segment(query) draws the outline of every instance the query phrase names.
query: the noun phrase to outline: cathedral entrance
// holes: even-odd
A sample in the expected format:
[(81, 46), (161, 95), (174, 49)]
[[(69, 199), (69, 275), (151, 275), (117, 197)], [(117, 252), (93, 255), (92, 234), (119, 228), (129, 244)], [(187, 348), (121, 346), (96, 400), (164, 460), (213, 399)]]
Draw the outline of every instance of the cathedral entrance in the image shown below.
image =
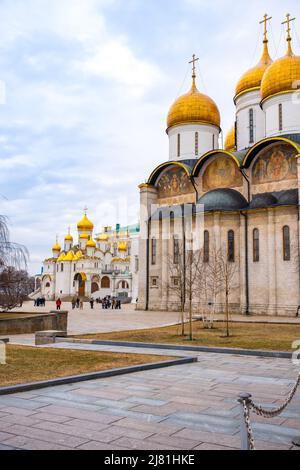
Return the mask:
[(76, 289), (76, 291), (79, 297), (83, 297), (85, 296), (86, 286), (86, 275), (82, 273), (78, 273), (74, 278), (74, 280), (77, 284)]

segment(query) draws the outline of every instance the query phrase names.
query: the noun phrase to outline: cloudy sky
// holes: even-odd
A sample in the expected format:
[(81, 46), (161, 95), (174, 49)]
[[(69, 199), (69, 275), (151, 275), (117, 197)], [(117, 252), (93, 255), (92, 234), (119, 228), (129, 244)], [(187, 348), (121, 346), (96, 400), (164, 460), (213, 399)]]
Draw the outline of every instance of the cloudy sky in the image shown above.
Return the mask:
[[(190, 88), (190, 69), (188, 63), (193, 53), (198, 54), (198, 88), (212, 97), (221, 109), (223, 133), (228, 131), (234, 119), (233, 97), (235, 85), (241, 74), (257, 62), (261, 53), (261, 28), (259, 21), (267, 11), (273, 17), (270, 33), (270, 50), (273, 57), (283, 55), (285, 48), (282, 22), (287, 12), (297, 15), (296, 0), (266, 0), (126, 0), (0, 0), (0, 96), (0, 193), (1, 213), (9, 217), (12, 240), (27, 245), (31, 253), (30, 272), (39, 272), (42, 260), (49, 255), (57, 233), (62, 243), (69, 225), (73, 233), (86, 205), (98, 231), (105, 225), (136, 222), (138, 215), (138, 184), (144, 181), (156, 165), (168, 159), (168, 141), (165, 133), (167, 112), (174, 99)], [(300, 16), (294, 27), (294, 50), (300, 54)]]

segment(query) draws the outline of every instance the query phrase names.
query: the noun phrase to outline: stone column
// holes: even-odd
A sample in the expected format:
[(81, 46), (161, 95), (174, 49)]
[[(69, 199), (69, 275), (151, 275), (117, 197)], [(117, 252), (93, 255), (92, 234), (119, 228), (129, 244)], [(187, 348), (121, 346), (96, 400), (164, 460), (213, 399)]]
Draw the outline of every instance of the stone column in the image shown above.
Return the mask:
[(151, 215), (151, 206), (157, 203), (157, 191), (155, 187), (151, 185), (146, 184), (142, 184), (139, 188), (140, 188), (140, 219), (141, 229), (140, 233), (139, 254), (139, 268), (138, 291), (138, 304), (137, 308), (140, 310), (146, 310), (148, 307), (147, 300), (147, 282), (151, 282), (147, 278), (147, 257), (148, 235), (148, 225), (149, 219)]

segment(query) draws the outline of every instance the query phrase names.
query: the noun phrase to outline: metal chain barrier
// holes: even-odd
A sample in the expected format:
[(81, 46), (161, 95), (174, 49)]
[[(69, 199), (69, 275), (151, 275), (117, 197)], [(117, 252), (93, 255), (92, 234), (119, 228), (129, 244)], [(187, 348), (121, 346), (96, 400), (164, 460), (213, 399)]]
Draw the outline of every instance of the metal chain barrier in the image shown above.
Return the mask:
[(241, 394), (238, 400), (242, 407), (242, 416), (241, 439), (241, 446), (242, 450), (255, 450), (254, 440), (253, 436), (253, 432), (250, 419), (250, 411), (252, 411), (256, 414), (263, 417), (268, 418), (273, 418), (281, 414), (284, 410), (289, 404), (292, 400), (300, 384), (300, 373), (298, 378), (293, 388), (290, 392), (288, 396), (283, 405), (276, 409), (272, 410), (268, 410), (259, 405), (256, 405), (251, 398), (251, 394)]

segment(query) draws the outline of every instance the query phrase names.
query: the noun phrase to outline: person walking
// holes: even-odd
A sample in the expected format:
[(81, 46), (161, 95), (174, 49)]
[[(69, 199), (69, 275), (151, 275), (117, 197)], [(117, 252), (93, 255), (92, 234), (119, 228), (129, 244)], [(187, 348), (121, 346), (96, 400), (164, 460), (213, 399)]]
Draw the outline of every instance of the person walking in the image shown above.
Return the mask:
[(90, 303), (91, 308), (93, 311), (94, 307), (94, 300), (95, 299), (91, 298)]
[(77, 298), (76, 303), (76, 307), (79, 308), (80, 306), (80, 300), (81, 299)]
[(74, 297), (72, 300), (72, 309), (74, 310), (76, 307), (76, 300)]
[(80, 306), (80, 310), (83, 310), (84, 309), (84, 305), (83, 300), (80, 300), (79, 302)]
[(62, 302), (60, 298), (59, 297), (56, 301), (56, 307), (57, 311), (60, 311), (61, 309)]

